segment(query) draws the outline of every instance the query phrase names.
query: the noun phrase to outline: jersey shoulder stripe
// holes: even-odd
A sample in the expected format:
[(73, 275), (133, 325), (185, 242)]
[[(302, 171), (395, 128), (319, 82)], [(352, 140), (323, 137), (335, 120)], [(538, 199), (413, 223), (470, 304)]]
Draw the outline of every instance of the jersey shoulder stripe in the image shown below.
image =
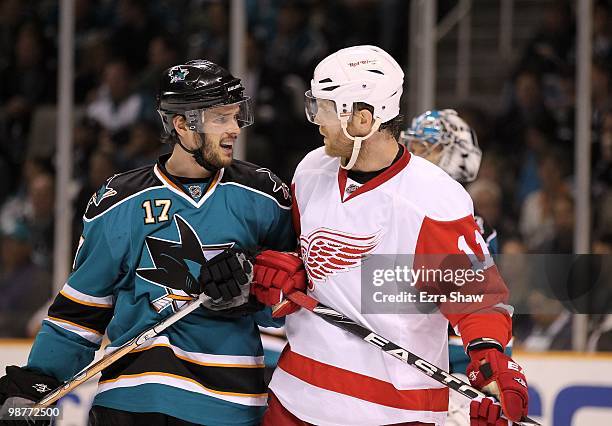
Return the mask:
[(130, 197), (144, 190), (155, 187), (161, 187), (162, 183), (153, 171), (153, 165), (150, 165), (122, 173), (116, 174), (109, 178), (106, 182), (97, 192), (93, 194), (87, 205), (84, 217), (85, 221), (89, 221), (109, 210), (109, 209)]
[(292, 202), (289, 187), (269, 169), (247, 162), (238, 160), (234, 160), (231, 166), (225, 168), (220, 184), (223, 185), (234, 184), (261, 193), (265, 196), (273, 198), (281, 207), (286, 209), (291, 207)]

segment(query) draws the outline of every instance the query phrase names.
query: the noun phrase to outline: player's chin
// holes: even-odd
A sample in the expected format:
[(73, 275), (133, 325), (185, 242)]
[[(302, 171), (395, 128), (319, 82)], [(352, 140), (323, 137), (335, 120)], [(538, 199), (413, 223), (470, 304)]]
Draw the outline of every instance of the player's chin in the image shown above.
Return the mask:
[(338, 147), (334, 147), (332, 143), (326, 143), (324, 148), (325, 150), (326, 155), (330, 156), (331, 157), (341, 157), (345, 155), (336, 148)]
[(338, 156), (337, 149), (336, 151), (330, 143), (329, 143), (327, 139), (325, 139), (324, 142), (325, 143), (324, 148), (326, 155), (334, 157)]
[(220, 168), (223, 168), (228, 167), (232, 164), (233, 158), (233, 153), (229, 153), (231, 154), (223, 154), (219, 156), (218, 161)]
[(224, 168), (228, 167), (232, 164), (233, 158), (233, 153), (221, 152), (216, 152), (209, 156), (208, 160), (214, 167), (219, 168)]

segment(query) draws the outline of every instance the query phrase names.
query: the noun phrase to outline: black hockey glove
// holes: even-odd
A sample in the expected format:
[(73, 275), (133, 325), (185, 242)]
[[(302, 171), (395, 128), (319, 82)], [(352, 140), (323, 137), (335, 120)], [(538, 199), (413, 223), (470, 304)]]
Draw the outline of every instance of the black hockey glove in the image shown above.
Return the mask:
[(212, 299), (212, 303), (205, 303), (204, 307), (212, 311), (218, 316), (234, 318), (250, 314), (262, 309), (264, 305), (258, 302), (254, 297), (250, 297), (250, 286), (253, 275), (252, 257), (244, 252), (239, 252), (233, 249), (228, 249), (206, 262), (201, 268), (198, 280), (203, 292)]
[[(0, 424), (4, 424), (3, 420), (10, 420), (9, 412), (9, 408), (22, 408), (30, 406), (41, 399), (53, 390), (60, 386), (60, 382), (52, 376), (41, 374), (29, 369), (15, 366), (8, 366), (6, 369), (6, 375), (0, 379), (0, 420)], [(14, 426), (35, 425), (44, 425), (49, 424), (49, 421), (35, 421), (17, 420), (9, 423)]]

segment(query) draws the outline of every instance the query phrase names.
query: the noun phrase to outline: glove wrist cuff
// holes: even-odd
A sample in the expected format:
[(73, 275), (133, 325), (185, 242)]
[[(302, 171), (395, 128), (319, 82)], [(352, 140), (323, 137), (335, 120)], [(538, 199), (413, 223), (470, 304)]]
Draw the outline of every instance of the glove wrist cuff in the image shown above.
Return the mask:
[(485, 349), (495, 349), (504, 354), (504, 348), (502, 344), (495, 339), (486, 337), (481, 337), (483, 338), (478, 338), (470, 341), (466, 347), (466, 352), (469, 356), (472, 351), (475, 351)]

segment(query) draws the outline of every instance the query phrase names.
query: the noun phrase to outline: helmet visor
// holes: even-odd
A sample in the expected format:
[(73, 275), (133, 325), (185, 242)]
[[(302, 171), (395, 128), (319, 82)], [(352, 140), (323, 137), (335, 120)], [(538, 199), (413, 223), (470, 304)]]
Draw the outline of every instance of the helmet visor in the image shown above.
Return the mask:
[(306, 116), (309, 122), (319, 125), (323, 125), (333, 123), (334, 121), (338, 121), (338, 117), (335, 102), (331, 100), (317, 98), (313, 96), (311, 90), (310, 90), (305, 93), (305, 110)]
[(213, 134), (218, 134), (229, 133), (250, 125), (254, 123), (252, 104), (250, 98), (246, 97), (245, 99), (235, 103), (187, 111), (185, 113), (189, 129), (200, 133)]
[(415, 136), (411, 130), (406, 131), (402, 131), (400, 135), (400, 140), (406, 147), (409, 152), (418, 156), (423, 157), (429, 155), (438, 144), (434, 142), (427, 141), (421, 138)]

